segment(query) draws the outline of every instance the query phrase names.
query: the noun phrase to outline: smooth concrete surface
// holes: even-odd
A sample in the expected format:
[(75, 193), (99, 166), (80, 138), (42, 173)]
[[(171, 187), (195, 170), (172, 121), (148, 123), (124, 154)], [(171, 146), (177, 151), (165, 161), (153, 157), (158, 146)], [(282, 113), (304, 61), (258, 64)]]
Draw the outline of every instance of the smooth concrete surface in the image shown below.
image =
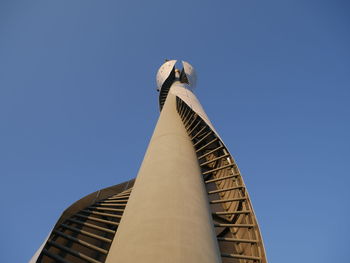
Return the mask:
[(195, 95), (188, 86), (187, 84), (181, 83), (177, 81), (173, 83), (172, 88), (170, 92), (171, 93), (178, 97), (188, 106), (201, 117), (204, 122), (215, 132), (216, 136), (220, 139), (222, 144), (225, 145), (223, 141), (211, 122), (199, 101)]
[(194, 148), (187, 134), (183, 124), (176, 110), (176, 96), (169, 93), (140, 169), (131, 195), (106, 260), (107, 263), (133, 263), (137, 262), (150, 263), (216, 263), (221, 262), (221, 257), (214, 231), (206, 192)]
[(35, 253), (31, 259), (30, 259), (28, 263), (36, 263), (44, 247), (52, 232), (52, 229), (44, 241), (39, 248)]

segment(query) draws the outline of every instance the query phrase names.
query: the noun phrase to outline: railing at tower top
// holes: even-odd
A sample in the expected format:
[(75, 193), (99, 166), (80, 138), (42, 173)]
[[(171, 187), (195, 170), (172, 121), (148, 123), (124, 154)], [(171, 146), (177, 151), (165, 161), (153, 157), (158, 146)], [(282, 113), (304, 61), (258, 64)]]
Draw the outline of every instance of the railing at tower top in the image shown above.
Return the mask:
[(189, 107), (184, 101), (177, 97), (177, 110), (182, 120), (195, 149), (207, 191), (219, 247), (223, 263), (249, 263), (254, 262), (265, 263), (267, 262), (261, 235), (245, 184), (238, 168), (234, 160), (219, 137), (200, 116)]

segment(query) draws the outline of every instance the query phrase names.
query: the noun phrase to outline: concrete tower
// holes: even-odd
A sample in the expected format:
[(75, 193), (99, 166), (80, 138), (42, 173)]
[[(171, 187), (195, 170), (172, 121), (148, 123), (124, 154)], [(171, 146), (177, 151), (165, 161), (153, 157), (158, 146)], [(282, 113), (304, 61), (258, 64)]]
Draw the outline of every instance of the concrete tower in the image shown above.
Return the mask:
[(163, 64), (157, 74), (157, 82), (159, 97), (160, 116), (136, 179), (98, 191), (83, 198), (75, 203), (64, 212), (42, 246), (34, 256), (30, 262), (42, 262), (139, 263), (220, 263), (267, 262), (261, 235), (248, 193), (236, 163), (211, 123), (193, 92), (196, 85), (196, 74), (191, 65), (182, 61), (183, 68), (179, 70), (175, 68), (176, 60), (171, 60)]

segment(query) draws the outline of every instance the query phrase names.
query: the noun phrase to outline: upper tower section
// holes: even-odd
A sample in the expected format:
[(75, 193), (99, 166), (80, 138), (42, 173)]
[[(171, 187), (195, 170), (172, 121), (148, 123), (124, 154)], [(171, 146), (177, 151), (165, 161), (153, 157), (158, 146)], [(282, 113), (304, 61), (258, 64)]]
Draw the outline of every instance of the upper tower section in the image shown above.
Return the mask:
[(157, 73), (156, 79), (157, 83), (157, 91), (160, 92), (159, 97), (159, 104), (161, 111), (171, 86), (174, 82), (178, 82), (186, 84), (186, 87), (192, 90), (195, 88), (197, 79), (195, 70), (189, 62), (182, 61), (182, 69), (180, 70), (176, 68), (176, 64), (177, 60), (167, 60), (159, 69)]

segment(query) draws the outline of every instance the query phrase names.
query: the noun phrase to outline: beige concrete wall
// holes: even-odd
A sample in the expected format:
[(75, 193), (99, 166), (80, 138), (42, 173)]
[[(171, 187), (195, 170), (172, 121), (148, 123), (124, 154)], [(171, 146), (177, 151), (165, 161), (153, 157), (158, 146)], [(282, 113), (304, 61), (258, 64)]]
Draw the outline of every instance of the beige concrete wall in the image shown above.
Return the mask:
[(134, 263), (138, 262), (147, 263), (217, 263), (222, 261), (215, 236), (206, 193), (194, 149), (176, 109), (175, 95), (169, 93), (148, 148), (122, 219), (106, 260), (107, 263)]

